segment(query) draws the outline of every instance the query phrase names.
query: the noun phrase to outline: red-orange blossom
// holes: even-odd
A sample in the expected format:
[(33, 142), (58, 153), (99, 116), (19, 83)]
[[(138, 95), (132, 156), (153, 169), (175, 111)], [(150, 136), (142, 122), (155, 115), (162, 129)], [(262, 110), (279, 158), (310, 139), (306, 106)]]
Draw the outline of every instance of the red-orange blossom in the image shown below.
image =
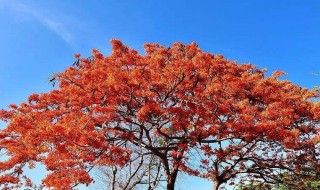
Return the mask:
[[(213, 180), (216, 188), (230, 180), (246, 175), (245, 179), (258, 178), (272, 180), (273, 173), (280, 169), (298, 174), (311, 168), (319, 170), (319, 156), (316, 147), (319, 142), (319, 129), (317, 122), (320, 117), (320, 103), (310, 100), (318, 96), (317, 92), (302, 88), (286, 80), (280, 81), (281, 72), (276, 72), (270, 77), (264, 77), (265, 71), (248, 64), (241, 64), (225, 59), (221, 56), (201, 51), (195, 43), (185, 45), (175, 42), (172, 47), (163, 47), (157, 44), (145, 44), (146, 55), (141, 55), (136, 51), (125, 46), (118, 40), (112, 40), (112, 54), (106, 57), (94, 49), (92, 59), (80, 58), (79, 54), (74, 55), (78, 61), (63, 72), (54, 75), (54, 80), (58, 81), (59, 87), (47, 93), (30, 95), (28, 101), (18, 106), (10, 104), (10, 110), (0, 110), (0, 118), (8, 124), (0, 133), (0, 149), (6, 153), (5, 161), (0, 161), (0, 183), (5, 187), (11, 187), (25, 181), (30, 182), (23, 175), (24, 166), (33, 167), (34, 163), (39, 162), (45, 165), (49, 173), (43, 180), (43, 185), (57, 189), (68, 189), (78, 184), (89, 184), (93, 181), (88, 173), (93, 167), (101, 165), (126, 165), (132, 152), (122, 145), (128, 142), (157, 156), (163, 164), (163, 170), (167, 177), (167, 189), (173, 189), (179, 171)], [(314, 173), (309, 174), (314, 177)]]

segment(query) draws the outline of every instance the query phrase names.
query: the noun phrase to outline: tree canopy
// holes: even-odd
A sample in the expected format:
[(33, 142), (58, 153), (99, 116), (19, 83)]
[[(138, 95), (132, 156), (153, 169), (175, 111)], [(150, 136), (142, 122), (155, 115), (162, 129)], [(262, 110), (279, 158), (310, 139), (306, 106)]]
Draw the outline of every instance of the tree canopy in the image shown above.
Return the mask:
[(318, 97), (318, 91), (305, 89), (286, 80), (279, 79), (283, 72), (277, 71), (267, 78), (264, 71), (250, 64), (240, 64), (226, 59), (222, 56), (204, 52), (194, 43), (187, 45), (175, 42), (170, 48), (155, 44), (145, 44), (145, 56), (124, 45), (118, 40), (112, 40), (112, 54), (104, 57), (98, 50), (93, 50), (93, 57), (83, 59), (79, 54), (75, 54), (76, 62), (64, 71), (54, 75), (51, 81), (58, 83), (58, 88), (47, 93), (33, 94), (21, 105), (9, 105), (10, 109), (0, 111), (0, 119), (6, 122), (7, 126), (0, 131), (0, 150), (6, 155), (0, 163), (0, 184), (6, 188), (15, 188), (23, 185), (30, 186), (31, 180), (22, 173), (26, 166), (32, 167), (37, 163), (44, 164), (49, 173), (42, 181), (44, 186), (59, 189), (70, 189), (80, 184), (88, 185), (94, 181), (88, 173), (92, 168), (102, 166), (126, 167), (131, 161), (133, 150), (140, 150), (146, 155), (154, 155), (161, 163), (161, 167), (166, 177), (166, 189), (173, 190), (179, 172), (212, 180), (215, 184), (214, 189), (218, 189), (223, 184), (234, 184), (236, 180), (247, 181), (258, 179), (270, 184), (281, 183), (293, 183), (291, 179), (285, 180), (277, 176), (288, 172), (306, 179), (319, 180), (319, 133), (320, 103), (313, 99)]

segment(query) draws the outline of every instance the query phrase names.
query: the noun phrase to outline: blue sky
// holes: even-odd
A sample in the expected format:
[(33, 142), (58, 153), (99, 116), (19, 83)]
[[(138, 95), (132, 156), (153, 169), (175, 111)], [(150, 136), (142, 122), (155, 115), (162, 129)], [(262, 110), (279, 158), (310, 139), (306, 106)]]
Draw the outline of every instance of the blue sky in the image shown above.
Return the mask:
[[(289, 0), (248, 0), (244, 1), (230, 0), (211, 1), (171, 0), (154, 1), (150, 0), (108, 0), (104, 1), (92, 0), (45, 1), (27, 0), (0, 0), (0, 108), (4, 108), (11, 103), (19, 103), (25, 100), (33, 92), (45, 92), (53, 88), (48, 82), (48, 77), (54, 73), (63, 70), (74, 62), (73, 53), (80, 53), (85, 56), (89, 56), (92, 48), (98, 49), (105, 54), (110, 54), (110, 48), (109, 39), (118, 38), (131, 47), (143, 52), (142, 45), (146, 42), (155, 42), (168, 46), (177, 41), (186, 43), (197, 42), (204, 51), (220, 54), (231, 60), (236, 60), (240, 63), (251, 63), (261, 68), (267, 68), (271, 72), (275, 70), (283, 70), (289, 74), (284, 77), (304, 87), (311, 88), (319, 85), (320, 77), (311, 73), (320, 72), (320, 1), (314, 0), (295, 1)], [(211, 183), (195, 179), (184, 179), (184, 189), (211, 189)]]

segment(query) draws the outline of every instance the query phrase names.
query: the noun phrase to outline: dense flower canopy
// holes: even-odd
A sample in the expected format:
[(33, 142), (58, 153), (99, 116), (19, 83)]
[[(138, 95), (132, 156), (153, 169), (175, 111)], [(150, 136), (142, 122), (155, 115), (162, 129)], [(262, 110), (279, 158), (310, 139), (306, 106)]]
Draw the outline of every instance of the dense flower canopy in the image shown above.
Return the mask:
[(58, 88), (47, 93), (31, 95), (26, 102), (19, 105), (9, 105), (10, 109), (0, 111), (0, 118), (8, 124), (0, 133), (0, 148), (6, 155), (5, 160), (0, 162), (0, 183), (5, 187), (17, 187), (23, 182), (30, 183), (28, 177), (23, 175), (24, 166), (33, 167), (36, 162), (44, 164), (50, 173), (42, 180), (45, 186), (57, 189), (71, 188), (79, 184), (90, 184), (93, 180), (88, 172), (95, 166), (108, 166), (116, 165), (125, 166), (130, 158), (132, 150), (123, 145), (127, 143), (145, 150), (158, 157), (162, 161), (167, 180), (167, 189), (173, 189), (178, 171), (183, 171), (189, 174), (214, 180), (217, 188), (222, 184), (237, 177), (241, 178), (245, 174), (245, 179), (260, 178), (269, 183), (275, 182), (280, 170), (312, 178), (317, 176), (316, 171), (320, 171), (319, 164), (319, 132), (320, 104), (312, 99), (318, 97), (318, 92), (299, 87), (286, 80), (278, 80), (284, 72), (277, 71), (271, 76), (265, 78), (265, 70), (261, 70), (250, 64), (241, 64), (225, 59), (221, 56), (203, 52), (195, 43), (187, 45), (175, 43), (169, 48), (154, 44), (145, 44), (146, 55), (141, 55), (136, 51), (125, 46), (118, 40), (112, 40), (112, 54), (106, 57), (94, 49), (91, 58), (82, 58), (79, 54), (75, 54), (76, 62), (64, 71), (53, 76), (53, 81), (58, 83)]

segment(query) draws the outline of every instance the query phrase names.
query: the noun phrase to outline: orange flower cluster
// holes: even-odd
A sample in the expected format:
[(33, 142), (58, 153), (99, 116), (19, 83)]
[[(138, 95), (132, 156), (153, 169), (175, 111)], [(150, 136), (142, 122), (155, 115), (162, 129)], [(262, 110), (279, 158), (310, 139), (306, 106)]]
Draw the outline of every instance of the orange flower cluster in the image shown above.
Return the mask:
[[(161, 159), (168, 181), (168, 189), (173, 189), (177, 172), (182, 170), (190, 174), (209, 178), (220, 184), (234, 178), (239, 174), (247, 173), (253, 178), (258, 173), (263, 176), (279, 168), (290, 171), (289, 168), (319, 168), (319, 164), (311, 153), (319, 142), (319, 127), (316, 122), (320, 119), (320, 104), (311, 100), (318, 96), (318, 92), (305, 89), (279, 78), (284, 73), (278, 71), (269, 77), (265, 77), (265, 71), (248, 64), (240, 64), (203, 51), (194, 43), (187, 45), (175, 43), (169, 48), (154, 44), (145, 44), (146, 55), (141, 55), (136, 51), (125, 46), (118, 40), (112, 40), (112, 55), (104, 57), (98, 50), (93, 50), (93, 58), (81, 58), (79, 53), (74, 55), (78, 63), (55, 75), (60, 87), (47, 93), (31, 95), (26, 103), (19, 106), (11, 105), (9, 110), (0, 110), (0, 118), (8, 124), (0, 133), (0, 148), (7, 154), (8, 159), (0, 162), (0, 184), (7, 185), (18, 183), (26, 163), (35, 162), (44, 164), (50, 173), (42, 180), (45, 186), (57, 189), (67, 189), (79, 184), (89, 184), (93, 181), (88, 173), (92, 167), (100, 165), (126, 165), (132, 151), (122, 145), (128, 142), (137, 147), (145, 149)], [(298, 159), (293, 162), (296, 155)], [(192, 165), (188, 160), (192, 159)]]

